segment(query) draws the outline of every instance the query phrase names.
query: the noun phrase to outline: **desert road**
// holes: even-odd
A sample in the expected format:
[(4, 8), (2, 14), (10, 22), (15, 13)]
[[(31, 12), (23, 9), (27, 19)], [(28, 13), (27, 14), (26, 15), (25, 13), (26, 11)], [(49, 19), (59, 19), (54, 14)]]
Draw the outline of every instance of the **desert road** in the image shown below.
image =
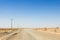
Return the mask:
[[(60, 40), (60, 34), (57, 33), (44, 32), (44, 31), (36, 31), (32, 29), (22, 29), (22, 30), (18, 30), (6, 36), (3, 36), (3, 38), (0, 38), (0, 40)], [(13, 34), (17, 32), (17, 34), (14, 35)], [(12, 35), (13, 35), (13, 36)]]

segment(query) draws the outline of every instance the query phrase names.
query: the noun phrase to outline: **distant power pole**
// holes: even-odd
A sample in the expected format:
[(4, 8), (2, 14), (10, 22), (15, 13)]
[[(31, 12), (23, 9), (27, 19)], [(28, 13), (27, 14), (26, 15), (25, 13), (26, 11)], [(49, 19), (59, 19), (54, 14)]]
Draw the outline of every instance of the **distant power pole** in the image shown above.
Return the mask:
[(11, 19), (11, 31), (13, 27), (13, 19)]

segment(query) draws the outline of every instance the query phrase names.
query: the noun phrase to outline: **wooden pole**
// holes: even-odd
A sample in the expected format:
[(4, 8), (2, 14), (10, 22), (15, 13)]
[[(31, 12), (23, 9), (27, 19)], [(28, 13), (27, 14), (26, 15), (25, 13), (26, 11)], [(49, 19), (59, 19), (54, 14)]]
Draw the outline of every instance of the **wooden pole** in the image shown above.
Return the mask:
[(13, 19), (11, 19), (11, 30), (12, 32), (13, 24)]

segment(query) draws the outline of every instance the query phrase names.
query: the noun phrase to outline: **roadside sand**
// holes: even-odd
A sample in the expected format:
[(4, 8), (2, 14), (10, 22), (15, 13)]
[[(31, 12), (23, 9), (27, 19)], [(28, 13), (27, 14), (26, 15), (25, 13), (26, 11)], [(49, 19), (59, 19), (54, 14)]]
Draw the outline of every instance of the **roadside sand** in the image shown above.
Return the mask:
[[(50, 28), (44, 31), (44, 29), (32, 29), (32, 28), (29, 29), (29, 28), (23, 28), (23, 29), (19, 29), (17, 30), (18, 31), (16, 35), (14, 35), (7, 38), (7, 40), (60, 40), (60, 29), (57, 29), (56, 32), (54, 31), (55, 30), (55, 28)], [(10, 36), (7, 34), (7, 35)], [(16, 31), (15, 32), (16, 32)], [(1, 36), (1, 35), (0, 36)], [(5, 35), (6, 36), (6, 35)], [(6, 39), (6, 38), (5, 39)]]

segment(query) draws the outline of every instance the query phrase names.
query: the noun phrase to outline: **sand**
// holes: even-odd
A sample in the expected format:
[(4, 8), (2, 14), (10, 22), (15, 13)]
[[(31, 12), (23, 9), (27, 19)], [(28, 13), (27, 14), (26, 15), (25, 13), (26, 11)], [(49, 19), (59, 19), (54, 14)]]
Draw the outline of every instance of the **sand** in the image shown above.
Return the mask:
[[(9, 31), (9, 34), (8, 34), (7, 35), (5, 34), (2, 37), (0, 37), (0, 40), (60, 40), (60, 29), (55, 29), (55, 28), (48, 28), (46, 31), (44, 28), (42, 29), (41, 27), (40, 29), (37, 28), (37, 29), (33, 29), (33, 28), (22, 28), (22, 29), (21, 28), (20, 29), (16, 29), (15, 31), (12, 31), (13, 32)], [(17, 33), (16, 35), (15, 33)], [(0, 36), (1, 36), (1, 35)]]

